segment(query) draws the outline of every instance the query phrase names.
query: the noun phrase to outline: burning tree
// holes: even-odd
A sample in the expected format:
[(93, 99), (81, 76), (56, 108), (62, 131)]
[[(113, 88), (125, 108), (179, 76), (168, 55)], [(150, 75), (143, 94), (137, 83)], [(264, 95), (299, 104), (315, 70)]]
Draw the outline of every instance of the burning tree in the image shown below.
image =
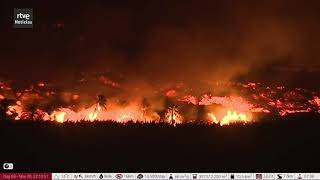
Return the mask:
[(171, 125), (176, 126), (176, 123), (180, 123), (181, 116), (180, 115), (178, 110), (178, 106), (176, 105), (171, 105), (168, 109), (166, 114), (165, 116), (167, 120), (168, 120)]
[(97, 97), (96, 103), (93, 113), (90, 113), (89, 115), (89, 119), (91, 120), (95, 120), (97, 118), (98, 114), (98, 113), (101, 109), (101, 107), (106, 110), (107, 108), (106, 109), (107, 98), (103, 95), (99, 94)]
[(106, 110), (107, 109), (106, 105), (107, 101), (107, 99), (103, 94), (102, 96), (101, 94), (97, 96), (97, 106), (99, 106), (105, 109)]

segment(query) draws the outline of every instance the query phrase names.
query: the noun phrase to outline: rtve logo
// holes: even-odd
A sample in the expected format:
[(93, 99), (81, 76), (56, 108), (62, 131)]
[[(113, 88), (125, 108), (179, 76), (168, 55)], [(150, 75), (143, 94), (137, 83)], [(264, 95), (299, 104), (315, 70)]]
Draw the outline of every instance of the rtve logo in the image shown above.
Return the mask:
[(15, 8), (14, 11), (14, 23), (13, 27), (16, 28), (33, 28), (33, 9), (19, 9)]
[(30, 18), (30, 14), (25, 14), (19, 13), (18, 15), (17, 13), (17, 18), (20, 19), (25, 19), (29, 20)]

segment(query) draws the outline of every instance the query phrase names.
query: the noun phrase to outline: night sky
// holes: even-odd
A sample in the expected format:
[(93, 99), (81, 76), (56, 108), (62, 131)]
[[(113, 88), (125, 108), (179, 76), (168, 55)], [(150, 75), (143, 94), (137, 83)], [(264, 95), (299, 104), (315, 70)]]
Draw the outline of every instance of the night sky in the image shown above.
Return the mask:
[[(196, 84), (200, 81), (231, 80), (241, 80), (245, 79), (300, 84), (319, 84), (320, 66), (319, 54), (320, 30), (320, 1), (288, 0), (248, 1), (242, 0), (237, 1), (231, 0), (157, 0), (145, 1), (141, 0), (76, 1), (1, 1), (0, 10), (0, 28), (1, 46), (0, 57), (1, 61), (0, 70), (0, 75), (2, 79), (29, 80), (57, 80), (67, 82), (76, 80), (81, 72), (107, 72), (116, 77), (124, 77), (125, 81), (132, 82), (151, 82), (184, 81)], [(13, 29), (13, 8), (33, 8), (34, 24), (34, 29)]]

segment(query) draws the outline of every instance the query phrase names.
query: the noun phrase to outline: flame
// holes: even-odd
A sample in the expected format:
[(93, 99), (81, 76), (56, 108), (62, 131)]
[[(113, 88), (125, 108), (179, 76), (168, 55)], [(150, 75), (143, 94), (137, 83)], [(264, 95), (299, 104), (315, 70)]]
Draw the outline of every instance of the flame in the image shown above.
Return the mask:
[(17, 120), (19, 120), (21, 118), (23, 110), (23, 108), (21, 104), (21, 101), (17, 101), (16, 104), (17, 105), (8, 106), (8, 110), (7, 110), (6, 114), (10, 116), (14, 116), (15, 115), (14, 119)]
[[(177, 107), (170, 107), (165, 113), (163, 117), (158, 116), (163, 112), (164, 104), (156, 102), (161, 98), (165, 96), (170, 97), (170, 102), (177, 102), (187, 104), (188, 107), (205, 106), (205, 110), (210, 109), (210, 113), (208, 113), (209, 121), (222, 126), (237, 123), (248, 123), (253, 121), (252, 113), (276, 113), (281, 116), (285, 116), (292, 113), (305, 112), (316, 112), (320, 113), (320, 91), (311, 91), (301, 88), (295, 88), (280, 86), (264, 86), (260, 83), (256, 83), (252, 82), (244, 84), (240, 83), (236, 84), (217, 84), (217, 85), (229, 88), (235, 87), (240, 89), (234, 89), (233, 93), (225, 96), (216, 96), (220, 93), (214, 88), (208, 90), (212, 93), (203, 94), (199, 94), (191, 88), (184, 88), (185, 85), (162, 87), (152, 90), (151, 98), (140, 96), (136, 99), (122, 94), (116, 97), (107, 93), (108, 101), (100, 102), (99, 99), (95, 101), (88, 98), (88, 93), (84, 94), (78, 90), (70, 91), (65, 91), (55, 87), (53, 83), (40, 81), (25, 89), (11, 89), (12, 82), (7, 82), (0, 82), (0, 106), (7, 111), (8, 118), (17, 120), (30, 118), (56, 121), (62, 123), (67, 121), (78, 122), (82, 120), (89, 121), (115, 121), (121, 123), (126, 123), (127, 121), (142, 122), (158, 122), (161, 118), (166, 122), (174, 125), (179, 123), (183, 123), (183, 119), (187, 119), (191, 113), (197, 113), (193, 111), (184, 116), (178, 111)], [(99, 76), (97, 81), (106, 86), (121, 90), (126, 86), (121, 85), (107, 77)], [(83, 86), (91, 77), (86, 77), (80, 81)], [(58, 106), (58, 108), (52, 110), (50, 105)], [(222, 111), (215, 111), (220, 107)], [(87, 104), (94, 104), (88, 107)], [(142, 101), (145, 97), (146, 102)]]
[(170, 106), (167, 110), (166, 114), (165, 115), (167, 122), (175, 126), (177, 124), (183, 123), (182, 122), (182, 116), (179, 114), (178, 107), (174, 105), (172, 106)]
[(93, 121), (97, 120), (102, 121), (115, 121), (119, 123), (125, 123), (128, 121), (132, 121), (136, 122), (138, 121), (147, 122), (156, 121), (160, 119), (159, 115), (154, 112), (149, 112), (144, 108), (140, 108), (136, 105), (130, 105), (126, 107), (118, 107), (113, 104), (109, 106), (108, 110), (103, 110), (99, 103), (88, 108), (81, 110), (77, 112), (69, 108), (60, 108), (49, 115), (49, 119), (59, 122), (64, 122), (68, 120), (72, 122), (78, 122), (83, 120), (86, 121)]
[(121, 114), (118, 116), (118, 117), (116, 121), (121, 123), (122, 122), (133, 120), (134, 122), (135, 118), (135, 117), (129, 113), (125, 113), (125, 112)]
[(252, 116), (248, 113), (238, 113), (237, 111), (227, 110), (226, 114), (223, 115), (221, 119), (218, 119), (216, 115), (213, 113), (208, 113), (209, 118), (212, 120), (212, 123), (217, 124), (219, 124), (221, 126), (228, 125), (236, 123), (240, 123), (245, 124), (251, 121), (250, 116)]
[(315, 95), (314, 100), (315, 103), (318, 107), (318, 113), (320, 113), (320, 97), (316, 96)]
[(309, 102), (315, 106), (317, 106), (318, 110), (319, 108), (318, 112), (320, 112), (320, 97), (316, 96), (315, 95), (313, 100), (309, 100)]
[(247, 118), (246, 114), (241, 113), (237, 113), (236, 111), (233, 112), (229, 110), (227, 111), (227, 115), (224, 116), (220, 122), (221, 127), (222, 126), (225, 125), (229, 125), (231, 123), (238, 122), (245, 123), (243, 124), (247, 123)]
[(97, 118), (98, 114), (98, 112), (92, 112), (94, 113), (90, 113), (88, 116), (89, 120), (93, 121)]
[(213, 120), (211, 121), (215, 124), (219, 124), (219, 122), (216, 117), (213, 113), (208, 113), (208, 116)]
[(98, 102), (96, 105), (96, 109), (95, 107), (94, 112), (90, 113), (89, 113), (88, 117), (90, 121), (93, 121), (97, 119), (99, 111), (101, 110), (101, 108)]
[(51, 119), (55, 120), (60, 123), (62, 123), (66, 120), (65, 119), (66, 112), (60, 111), (55, 111), (51, 114), (50, 118), (51, 116)]
[(317, 106), (319, 106), (320, 108), (320, 97), (315, 96), (314, 99), (315, 103), (316, 101)]

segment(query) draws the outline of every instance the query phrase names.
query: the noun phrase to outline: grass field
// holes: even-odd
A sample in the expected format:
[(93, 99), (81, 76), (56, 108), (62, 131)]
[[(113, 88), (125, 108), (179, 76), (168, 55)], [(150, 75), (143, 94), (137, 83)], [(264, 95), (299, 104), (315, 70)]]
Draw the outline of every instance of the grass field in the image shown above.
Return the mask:
[(1, 146), (0, 163), (7, 162), (14, 162), (14, 171), (23, 172), (72, 172), (76, 171), (86, 172), (90, 171), (105, 172), (122, 172), (126, 171), (137, 172), (232, 172), (264, 172), (269, 171), (276, 172), (287, 172), (291, 171), (320, 172), (320, 118), (319, 114), (312, 114), (297, 114), (283, 118), (277, 117), (264, 117), (269, 119), (250, 125), (215, 126), (191, 124), (185, 124), (174, 127), (164, 124), (139, 124), (129, 123), (125, 125), (109, 122), (98, 122), (66, 123), (21, 121), (7, 122), (2, 120), (0, 126), (0, 136)]

